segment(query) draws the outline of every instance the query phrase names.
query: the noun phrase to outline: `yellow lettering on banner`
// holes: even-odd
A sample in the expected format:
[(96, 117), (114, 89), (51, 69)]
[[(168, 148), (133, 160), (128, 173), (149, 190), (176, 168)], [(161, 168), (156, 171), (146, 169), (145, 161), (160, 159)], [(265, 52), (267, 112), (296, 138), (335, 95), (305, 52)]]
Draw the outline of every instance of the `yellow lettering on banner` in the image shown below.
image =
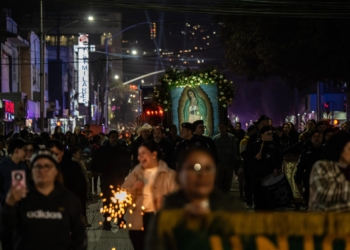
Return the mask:
[(314, 239), (312, 235), (305, 235), (304, 238), (304, 250), (313, 250), (315, 249), (314, 244)]
[(214, 250), (223, 250), (221, 238), (218, 236), (212, 236), (209, 238), (211, 249)]
[(350, 237), (348, 236), (341, 237), (337, 237), (333, 235), (327, 235), (324, 239), (322, 245), (322, 250), (333, 250), (333, 246), (332, 244), (335, 239), (344, 240), (345, 244), (345, 250), (350, 250)]
[(288, 240), (287, 237), (283, 236), (279, 236), (277, 237), (277, 241), (278, 247), (275, 245), (268, 239), (266, 237), (258, 236), (256, 239), (257, 250), (289, 250)]
[(243, 250), (243, 248), (242, 243), (240, 238), (236, 236), (234, 236), (230, 238), (231, 246), (232, 246), (232, 250)]

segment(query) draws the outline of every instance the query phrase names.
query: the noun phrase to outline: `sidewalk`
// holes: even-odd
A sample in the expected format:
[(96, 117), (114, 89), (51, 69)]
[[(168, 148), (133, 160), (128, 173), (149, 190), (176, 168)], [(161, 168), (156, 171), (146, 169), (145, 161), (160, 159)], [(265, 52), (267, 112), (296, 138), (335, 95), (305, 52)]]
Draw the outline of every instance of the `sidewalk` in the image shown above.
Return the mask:
[(132, 244), (129, 239), (128, 232), (127, 230), (119, 230), (115, 233), (111, 231), (102, 230), (102, 226), (99, 225), (99, 222), (103, 222), (104, 218), (102, 214), (101, 215), (99, 211), (102, 206), (102, 200), (98, 200), (97, 202), (89, 205), (87, 212), (88, 220), (93, 226), (87, 229), (88, 241), (88, 250), (129, 250), (133, 250)]

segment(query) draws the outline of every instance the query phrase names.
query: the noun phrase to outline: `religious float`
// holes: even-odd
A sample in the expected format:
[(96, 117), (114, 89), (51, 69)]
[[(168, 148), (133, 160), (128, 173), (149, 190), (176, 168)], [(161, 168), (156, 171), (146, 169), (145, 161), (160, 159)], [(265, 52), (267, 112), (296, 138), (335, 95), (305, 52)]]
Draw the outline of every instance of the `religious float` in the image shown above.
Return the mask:
[(217, 124), (221, 121), (226, 121), (227, 113), (227, 107), (231, 105), (234, 97), (235, 91), (233, 86), (233, 82), (225, 78), (224, 74), (220, 73), (215, 69), (210, 69), (195, 71), (188, 69), (183, 70), (177, 69), (168, 69), (165, 73), (159, 80), (160, 84), (154, 87), (154, 95), (153, 100), (156, 105), (161, 107), (167, 120), (167, 124), (175, 124), (178, 128), (184, 122), (193, 122), (197, 120), (204, 120), (207, 135), (212, 136), (218, 133)]

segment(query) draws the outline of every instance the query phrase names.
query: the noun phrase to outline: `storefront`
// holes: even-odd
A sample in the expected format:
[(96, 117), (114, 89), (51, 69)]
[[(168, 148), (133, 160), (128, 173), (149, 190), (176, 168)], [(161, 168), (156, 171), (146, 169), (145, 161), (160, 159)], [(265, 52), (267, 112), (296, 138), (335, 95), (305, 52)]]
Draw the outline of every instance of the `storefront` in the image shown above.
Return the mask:
[(69, 117), (71, 118), (49, 118), (48, 120), (49, 126), (49, 130), (47, 131), (51, 134), (54, 134), (54, 131), (56, 126), (60, 126), (62, 130), (63, 133), (65, 133), (68, 131), (69, 131), (73, 132), (76, 125), (76, 120), (77, 119)]
[(0, 134), (6, 135), (4, 134), (6, 134), (13, 130), (14, 130), (15, 126), (14, 121), (15, 117), (14, 116), (15, 112), (14, 109), (14, 102), (8, 101), (10, 100), (2, 99), (4, 100), (0, 100)]
[(7, 114), (6, 121), (14, 124), (15, 125), (11, 126), (7, 123), (6, 127), (11, 127), (11, 130), (18, 131), (20, 131), (24, 126), (25, 128), (25, 123), (27, 107), (27, 97), (26, 93), (18, 92), (12, 92), (8, 93), (0, 93), (0, 100), (6, 101), (5, 102), (5, 106), (7, 102), (7, 106), (6, 110), (11, 112), (3, 112)]

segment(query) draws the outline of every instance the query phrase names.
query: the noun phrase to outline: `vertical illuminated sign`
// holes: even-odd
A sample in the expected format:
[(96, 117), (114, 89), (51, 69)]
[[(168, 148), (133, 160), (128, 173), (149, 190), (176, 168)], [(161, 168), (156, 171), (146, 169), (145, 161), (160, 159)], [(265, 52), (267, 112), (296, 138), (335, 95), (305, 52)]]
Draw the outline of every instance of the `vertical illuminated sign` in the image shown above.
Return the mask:
[(78, 80), (78, 94), (79, 92), (78, 102), (83, 104), (88, 107), (89, 99), (89, 47), (88, 42), (89, 44), (89, 39), (88, 34), (82, 34), (79, 36), (78, 43), (78, 75), (79, 79)]

